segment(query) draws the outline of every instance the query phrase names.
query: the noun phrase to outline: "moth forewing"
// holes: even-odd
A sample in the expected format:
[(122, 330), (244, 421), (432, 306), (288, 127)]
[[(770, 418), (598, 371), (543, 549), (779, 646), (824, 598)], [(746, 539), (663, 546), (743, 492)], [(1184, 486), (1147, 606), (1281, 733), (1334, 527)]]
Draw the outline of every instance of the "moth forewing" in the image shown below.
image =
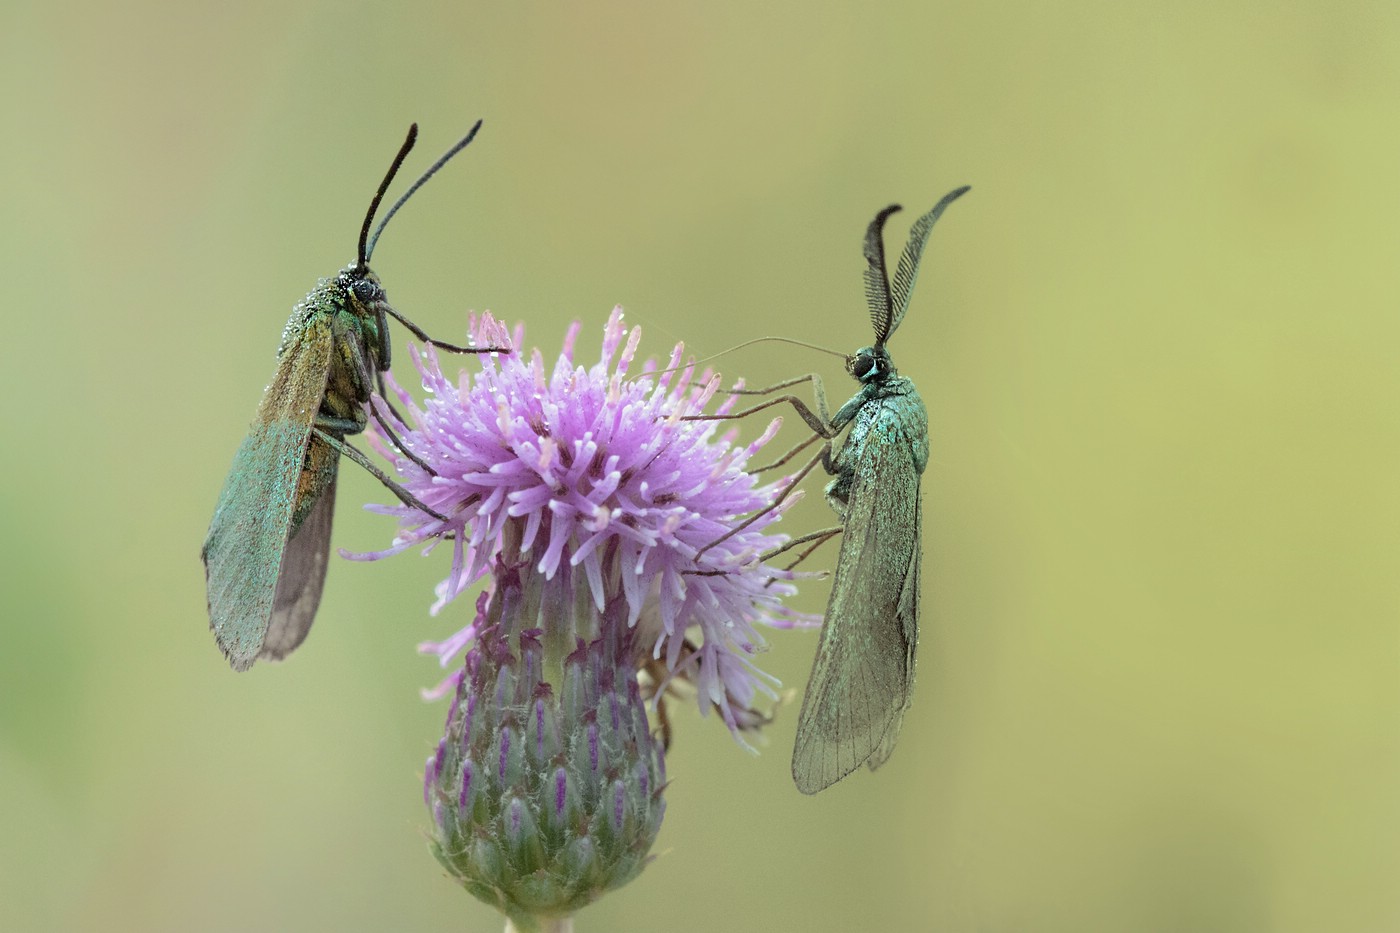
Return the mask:
[(910, 440), (927, 429), (923, 406), (907, 380), (898, 380), (904, 391), (864, 403), (834, 463), (838, 474), (827, 493), (845, 528), (824, 625), (799, 718), (792, 767), (794, 781), (801, 792), (815, 794), (863, 765), (876, 769), (893, 750), (912, 692), (917, 634), (919, 539), (919, 487), (922, 465)]
[(300, 645), (308, 633), (319, 605), (328, 566), (339, 458), (338, 453), (314, 435), (308, 446), (307, 463), (300, 480), (311, 504), (309, 512), (299, 523), (295, 520), (282, 556), (272, 608), (263, 645), (258, 657), (271, 660), (280, 660)]
[[(300, 506), (303, 524), (325, 487), (318, 488), (314, 470), (308, 473), (308, 446), (326, 388), (333, 346), (331, 321), (324, 314), (311, 310), (302, 321), (301, 339), (284, 344), (274, 376), (264, 393), (252, 426), (240, 447), (227, 476), (201, 553), (205, 564), (210, 622), (218, 643), (235, 670), (247, 670), (261, 653), (279, 589), (285, 601), (300, 580), (295, 575), (283, 583), (281, 576), (284, 554)], [(301, 307), (292, 317), (295, 322), (303, 311)]]
[[(903, 715), (912, 704), (917, 653), (921, 586), (922, 542), (920, 533), (915, 539), (897, 615), (904, 634), (906, 649), (906, 684), (904, 705), (897, 715), (892, 727), (887, 730), (880, 746), (873, 752), (869, 762), (871, 770), (878, 768), (889, 756), (900, 733)], [(922, 508), (921, 497), (916, 490), (914, 526), (922, 531)]]

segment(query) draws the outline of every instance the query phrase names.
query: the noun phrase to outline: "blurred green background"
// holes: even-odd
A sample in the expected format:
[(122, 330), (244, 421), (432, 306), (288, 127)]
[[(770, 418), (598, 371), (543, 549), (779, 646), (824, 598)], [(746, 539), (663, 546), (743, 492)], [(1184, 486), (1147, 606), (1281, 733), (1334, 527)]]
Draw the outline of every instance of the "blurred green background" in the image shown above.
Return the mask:
[[(553, 353), (567, 320), (583, 319), (585, 359), (615, 302), (660, 356), (679, 338), (701, 353), (770, 333), (851, 349), (868, 341), (858, 243), (873, 211), (893, 200), (909, 208), (891, 234), (957, 184), (974, 185), (935, 230), (911, 312), (891, 349), (927, 399), (935, 453), (924, 481), (926, 561), (919, 689), (898, 752), (879, 774), (860, 773), (812, 800), (794, 791), (787, 770), (796, 709), (784, 708), (763, 755), (746, 755), (714, 718), (680, 715), (660, 856), (636, 883), (581, 915), (579, 931), (1392, 931), (1400, 929), (1400, 425), (1400, 272), (1400, 8), (1393, 3), (1267, 2), (814, 5), (810, 3), (621, 4), (9, 3), (0, 45), (5, 322), (0, 373), (7, 450), (0, 543), (0, 930), (494, 930), (500, 919), (449, 883), (426, 851), (419, 773), (446, 711), (415, 694), (440, 673), (411, 649), (462, 624), (469, 599), (434, 621), (425, 614), (446, 555), (367, 566), (335, 560), (314, 635), (289, 663), (234, 676), (208, 634), (198, 550), (227, 466), (268, 379), (285, 315), (317, 279), (349, 263), (365, 204), (410, 120), (424, 127), (413, 173), (483, 116), (478, 141), (397, 218), (374, 258), (395, 305), (442, 338), (460, 335), (468, 308), (528, 321), (528, 339)], [(384, 546), (392, 525), (356, 507), (387, 495), (360, 470), (344, 470), (335, 544), (360, 551)], [(817, 354), (769, 344), (725, 358), (725, 372), (769, 382), (828, 362)], [(775, 633), (765, 666), (800, 689), (816, 635)], [(816, 484), (791, 529), (827, 523)], [(827, 585), (813, 582), (800, 605), (820, 612)], [(838, 366), (823, 370), (835, 396), (850, 389)]]

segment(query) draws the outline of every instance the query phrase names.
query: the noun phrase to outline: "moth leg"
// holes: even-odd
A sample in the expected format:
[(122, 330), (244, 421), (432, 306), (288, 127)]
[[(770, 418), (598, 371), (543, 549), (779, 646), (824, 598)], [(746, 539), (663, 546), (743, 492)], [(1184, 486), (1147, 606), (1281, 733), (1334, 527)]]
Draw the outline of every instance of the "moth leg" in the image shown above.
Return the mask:
[[(354, 341), (344, 341), (343, 346), (347, 347), (343, 352), (358, 378), (359, 402), (369, 404), (373, 386), (378, 386), (382, 398), (399, 421), (404, 421), (394, 409), (384, 392), (383, 372), (378, 369), (372, 377), (364, 354)], [(432, 476), (438, 476), (437, 472), (409, 449), (371, 403), (369, 410), (375, 421), (388, 439), (399, 452)]]
[(815, 412), (796, 396), (789, 394), (782, 395), (739, 412), (723, 415), (706, 415), (686, 416), (681, 420), (736, 420), (786, 401), (811, 429), (823, 438), (830, 439), (836, 436), (845, 423), (833, 419), (830, 413), (822, 379), (818, 373), (809, 373), (757, 389), (731, 389), (732, 394), (766, 395), (776, 391), (806, 382), (811, 382)]
[(322, 414), (318, 414), (314, 421), (314, 427), (328, 432), (333, 432), (338, 435), (360, 433), (365, 427), (357, 419), (347, 418), (341, 418)]
[(798, 537), (763, 555), (762, 559), (766, 561), (802, 543), (811, 542), (810, 546), (802, 550), (794, 561), (783, 569), (792, 570), (818, 548), (832, 538), (844, 531), (844, 526), (837, 525)]
[(793, 493), (802, 479), (819, 463), (830, 463), (831, 445), (829, 441), (823, 445), (822, 450), (805, 465), (790, 481), (783, 490), (768, 507), (757, 512), (699, 550), (694, 557), (697, 561), (704, 553), (750, 526), (762, 517), (775, 509)]
[(470, 354), (503, 352), (508, 353), (513, 352), (511, 347), (464, 347), (437, 340), (431, 337), (417, 325), (395, 310), (386, 305), (385, 309), (388, 314), (398, 321), (418, 339), (423, 342), (448, 352)]
[(781, 466), (790, 460), (797, 454), (822, 437), (815, 433), (801, 442), (775, 461), (760, 467), (752, 468), (747, 472), (756, 473), (763, 473)]
[(825, 500), (837, 515), (840, 520), (844, 521), (849, 499), (849, 492), (850, 478), (848, 474), (842, 474), (829, 483), (825, 491)]
[(695, 415), (685, 416), (680, 420), (691, 421), (714, 421), (737, 420), (782, 403), (789, 403), (806, 424), (815, 432), (824, 438), (831, 439), (839, 432), (839, 428), (832, 425), (827, 409), (824, 393), (820, 392), (820, 379), (813, 373), (810, 377), (814, 382), (814, 394), (817, 400), (816, 405), (820, 413), (815, 413), (800, 399), (793, 395), (782, 395), (738, 412), (722, 415)]
[[(759, 556), (758, 560), (765, 562), (799, 545), (810, 542), (815, 542), (801, 552), (795, 561), (783, 569), (791, 570), (821, 545), (845, 529), (841, 526), (833, 527), (806, 534), (792, 540)], [(686, 574), (701, 576), (720, 576), (733, 572), (732, 570), (685, 571)]]
[[(408, 449), (404, 443), (397, 435), (378, 411), (371, 409), (376, 422), (393, 446), (408, 459), (432, 476), (438, 476), (437, 471)], [(395, 418), (399, 417), (395, 411)]]
[(327, 444), (365, 469), (374, 476), (405, 505), (423, 512), (440, 521), (449, 522), (448, 517), (428, 507), (377, 467), (365, 454), (332, 433), (320, 427), (318, 418), (318, 425), (312, 429), (314, 434)]
[(658, 695), (655, 706), (657, 713), (661, 743), (664, 752), (669, 752), (671, 747), (673, 729), (667, 709), (665, 696)]
[(823, 383), (819, 374), (812, 372), (761, 388), (734, 388), (729, 390), (731, 394), (748, 395), (768, 395), (781, 389), (787, 388), (807, 382), (811, 382), (814, 399), (821, 420), (825, 423), (830, 424), (831, 420), (828, 409)]
[(394, 405), (387, 393), (387, 389), (384, 376), (386, 370), (378, 370), (375, 375), (378, 395), (390, 412), (394, 419), (401, 423), (406, 423), (404, 418)]
[(374, 351), (375, 361), (374, 374), (377, 393), (398, 423), (406, 423), (388, 396), (384, 373), (390, 369), (392, 353), (392, 345), (388, 328), (387, 315), (380, 309), (375, 318), (375, 344)]
[[(792, 493), (803, 478), (820, 462), (828, 474), (839, 474), (839, 456), (834, 454), (831, 442), (852, 419), (859, 408), (859, 396), (846, 404), (833, 418), (830, 412), (821, 378), (818, 373), (809, 373), (762, 388), (750, 390), (732, 390), (739, 394), (766, 394), (806, 382), (811, 382), (816, 413), (794, 395), (783, 395), (730, 415), (688, 416), (681, 420), (735, 420), (787, 401), (815, 433), (775, 461), (751, 472), (759, 473), (783, 465), (818, 439), (826, 439), (821, 449), (792, 479), (770, 506), (757, 512), (722, 536), (704, 547), (695, 555), (697, 560), (708, 550), (746, 528), (777, 507)], [(841, 528), (790, 541), (774, 554), (796, 545), (821, 538), (791, 566), (795, 565)], [(696, 573), (711, 575), (709, 571)], [(764, 561), (773, 555), (764, 555)]]
[(796, 396), (784, 395), (753, 406), (742, 411), (723, 415), (695, 415), (685, 416), (680, 420), (689, 421), (715, 421), (738, 420), (769, 408), (786, 402), (791, 404), (799, 416), (819, 435), (828, 439), (834, 437), (837, 432), (833, 429)]
[(669, 672), (661, 661), (648, 657), (642, 666), (639, 682), (644, 702), (651, 704), (657, 713), (658, 727), (654, 735), (658, 733), (663, 747), (663, 751), (669, 751), (672, 738), (672, 725), (666, 703), (667, 694), (671, 692), (671, 686), (661, 687)]

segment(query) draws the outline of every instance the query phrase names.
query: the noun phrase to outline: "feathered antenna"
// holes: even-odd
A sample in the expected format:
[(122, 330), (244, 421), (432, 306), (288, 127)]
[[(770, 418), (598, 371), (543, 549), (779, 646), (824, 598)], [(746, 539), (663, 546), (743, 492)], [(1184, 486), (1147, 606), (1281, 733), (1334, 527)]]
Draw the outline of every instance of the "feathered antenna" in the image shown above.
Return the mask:
[[(951, 203), (970, 190), (970, 186), (963, 186), (948, 193), (927, 213), (918, 219), (911, 227), (907, 244), (899, 260), (893, 280), (891, 300), (891, 311), (888, 329), (880, 340), (880, 344), (898, 327), (908, 307), (923, 251), (934, 224)], [(869, 254), (869, 234), (867, 240), (867, 257)], [(867, 270), (867, 283), (871, 274)]]
[(883, 227), (888, 217), (902, 209), (900, 205), (892, 204), (880, 211), (872, 221), (867, 230), (864, 243), (864, 255), (867, 261), (867, 266), (864, 272), (867, 299), (872, 326), (876, 335), (875, 347), (882, 347), (892, 331), (891, 320), (891, 287), (886, 265), (882, 234)]

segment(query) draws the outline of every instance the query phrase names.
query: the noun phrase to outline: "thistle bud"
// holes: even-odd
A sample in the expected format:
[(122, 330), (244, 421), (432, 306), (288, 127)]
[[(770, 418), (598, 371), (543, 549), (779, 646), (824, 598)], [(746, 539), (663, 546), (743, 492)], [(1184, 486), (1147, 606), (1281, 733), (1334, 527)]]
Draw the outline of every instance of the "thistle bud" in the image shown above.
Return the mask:
[(541, 628), (526, 628), (527, 586), (539, 578), (498, 561), (486, 618), (469, 653), (442, 739), (425, 772), (425, 792), (432, 816), (431, 847), (438, 860), (471, 894), (502, 911), (523, 928), (535, 918), (565, 917), (639, 874), (659, 830), (663, 812), (664, 759), (660, 743), (652, 737), (635, 672), (635, 652), (620, 601), (577, 628), (593, 637), (576, 636), (572, 652), (546, 649)]

